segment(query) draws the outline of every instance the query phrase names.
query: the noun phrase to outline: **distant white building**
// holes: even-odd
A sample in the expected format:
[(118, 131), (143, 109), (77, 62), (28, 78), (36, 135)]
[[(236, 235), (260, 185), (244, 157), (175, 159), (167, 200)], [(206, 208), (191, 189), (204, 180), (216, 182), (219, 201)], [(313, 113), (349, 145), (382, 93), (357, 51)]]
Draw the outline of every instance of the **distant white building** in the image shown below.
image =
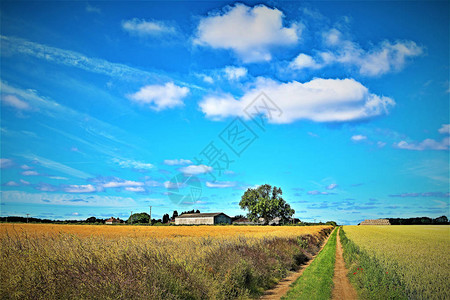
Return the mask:
[(231, 218), (227, 215), (223, 213), (193, 213), (189, 214), (183, 214), (175, 218), (175, 225), (205, 225), (226, 224), (231, 224)]

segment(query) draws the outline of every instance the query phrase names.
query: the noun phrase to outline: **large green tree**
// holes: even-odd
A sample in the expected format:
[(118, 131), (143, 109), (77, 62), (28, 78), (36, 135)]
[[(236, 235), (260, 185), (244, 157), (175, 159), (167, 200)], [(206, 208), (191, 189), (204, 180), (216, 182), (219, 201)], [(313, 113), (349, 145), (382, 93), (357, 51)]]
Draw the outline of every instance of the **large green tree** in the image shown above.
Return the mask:
[(130, 216), (130, 217), (126, 222), (129, 224), (143, 223), (147, 224), (149, 223), (150, 215), (144, 212), (140, 213), (136, 213)]
[(255, 222), (259, 221), (260, 217), (264, 219), (264, 224), (268, 224), (272, 220), (277, 217), (281, 218), (281, 223), (285, 223), (292, 217), (295, 212), (290, 206), (282, 197), (282, 192), (281, 188), (273, 187), (267, 183), (256, 188), (249, 188), (243, 195), (239, 204), (242, 209), (249, 211), (247, 215), (249, 219)]

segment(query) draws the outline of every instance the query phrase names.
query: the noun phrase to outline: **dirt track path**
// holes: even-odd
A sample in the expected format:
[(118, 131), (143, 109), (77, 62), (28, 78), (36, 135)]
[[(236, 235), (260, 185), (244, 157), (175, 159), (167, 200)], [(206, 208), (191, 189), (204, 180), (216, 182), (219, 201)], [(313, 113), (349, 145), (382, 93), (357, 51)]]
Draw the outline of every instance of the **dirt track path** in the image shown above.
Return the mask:
[(273, 288), (265, 291), (263, 295), (260, 298), (260, 300), (278, 300), (285, 295), (290, 288), (290, 285), (298, 278), (302, 275), (304, 271), (312, 262), (315, 258), (322, 250), (327, 243), (331, 233), (324, 242), (321, 247), (319, 251), (307, 262), (299, 267), (301, 268), (295, 272), (294, 272), (283, 279)]
[(336, 252), (336, 258), (334, 276), (333, 280), (334, 284), (334, 287), (332, 295), (332, 299), (341, 300), (346, 300), (351, 299), (349, 300), (357, 299), (357, 294), (355, 290), (351, 284), (347, 276), (348, 271), (346, 267), (345, 268), (345, 263), (343, 257), (343, 251), (339, 236), (339, 231), (337, 235)]

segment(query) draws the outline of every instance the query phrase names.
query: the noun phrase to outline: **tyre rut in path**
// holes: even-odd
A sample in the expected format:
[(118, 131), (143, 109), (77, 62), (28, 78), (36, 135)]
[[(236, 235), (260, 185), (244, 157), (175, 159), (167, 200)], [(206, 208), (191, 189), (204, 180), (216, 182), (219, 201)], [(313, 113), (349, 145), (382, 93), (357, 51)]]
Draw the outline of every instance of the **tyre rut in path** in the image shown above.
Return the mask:
[(315, 258), (322, 250), (327, 243), (331, 233), (330, 233), (324, 242), (321, 246), (320, 250), (308, 261), (303, 265), (300, 266), (300, 269), (292, 273), (288, 276), (282, 279), (276, 286), (271, 289), (265, 291), (263, 295), (258, 299), (263, 300), (278, 300), (285, 295), (290, 288), (290, 285), (296, 281), (303, 273), (306, 268), (310, 265)]
[(350, 282), (347, 276), (349, 270), (345, 267), (345, 263), (343, 257), (343, 251), (339, 235), (339, 230), (337, 234), (336, 253), (336, 257), (334, 275), (333, 281), (334, 287), (332, 294), (332, 300), (350, 300), (357, 299), (357, 295), (356, 291)]

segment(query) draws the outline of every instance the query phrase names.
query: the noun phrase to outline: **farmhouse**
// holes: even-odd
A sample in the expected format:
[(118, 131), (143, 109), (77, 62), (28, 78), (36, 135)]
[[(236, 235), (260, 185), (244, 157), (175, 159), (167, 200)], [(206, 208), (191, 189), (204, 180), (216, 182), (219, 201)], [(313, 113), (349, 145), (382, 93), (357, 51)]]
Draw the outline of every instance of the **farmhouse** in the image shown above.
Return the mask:
[(183, 214), (175, 218), (175, 225), (205, 225), (226, 224), (231, 224), (231, 218), (227, 215), (223, 213), (192, 213), (188, 214)]
[(372, 219), (367, 219), (360, 223), (359, 225), (391, 225), (388, 219), (378, 219), (370, 220)]
[(118, 224), (123, 222), (118, 218), (117, 219), (113, 217), (110, 218), (105, 221), (105, 224)]

